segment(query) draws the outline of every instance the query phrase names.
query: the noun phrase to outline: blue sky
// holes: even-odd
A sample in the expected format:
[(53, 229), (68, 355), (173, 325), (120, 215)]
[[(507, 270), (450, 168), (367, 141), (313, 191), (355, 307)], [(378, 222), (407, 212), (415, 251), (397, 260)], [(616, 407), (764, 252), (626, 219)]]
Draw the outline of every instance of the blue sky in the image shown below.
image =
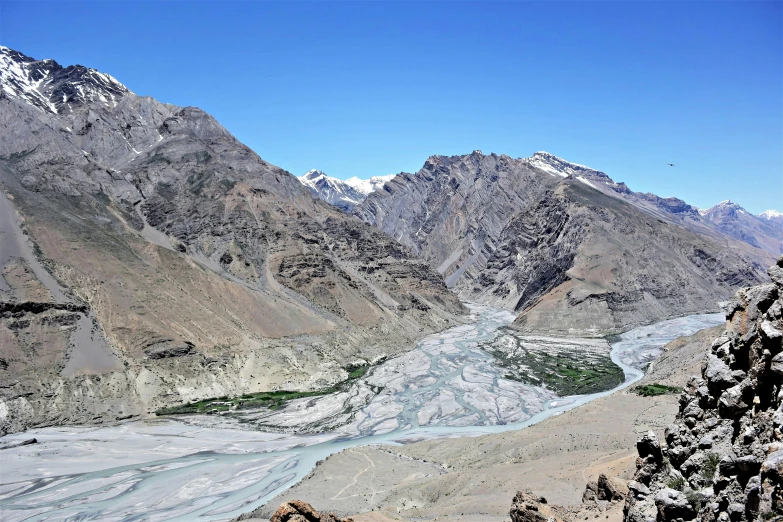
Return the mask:
[(298, 175), (314, 167), (341, 178), (418, 170), (430, 154), (464, 154), (476, 149), (524, 158), (539, 149), (599, 169), (637, 190), (678, 197), (703, 208), (729, 197), (754, 212), (783, 206), (783, 2), (464, 2), (368, 2), (290, 2), (190, 3), (58, 2), (0, 2), (0, 43), (37, 58), (53, 58), (63, 64), (80, 63), (112, 74), (137, 93), (180, 105), (196, 105), (206, 110), (265, 159)]

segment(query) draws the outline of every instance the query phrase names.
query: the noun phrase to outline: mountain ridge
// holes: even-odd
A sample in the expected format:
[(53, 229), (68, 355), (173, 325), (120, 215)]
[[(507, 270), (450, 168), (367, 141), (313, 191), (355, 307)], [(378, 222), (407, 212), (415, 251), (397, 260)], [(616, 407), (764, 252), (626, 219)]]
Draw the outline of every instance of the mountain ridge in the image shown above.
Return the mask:
[[(0, 432), (17, 431), (27, 426), (104, 420), (143, 415), (167, 405), (219, 396), (267, 390), (324, 388), (347, 377), (346, 367), (409, 349), (417, 338), (455, 323), (465, 309), (429, 267), (383, 233), (314, 197), (293, 175), (264, 161), (200, 108), (168, 105), (115, 87), (108, 88), (92, 70), (79, 66), (63, 68), (50, 62), (51, 82), (36, 75), (40, 61), (0, 48), (3, 64), (0, 97), (0, 179), (5, 199), (18, 217), (6, 223), (0, 241), (23, 237), (35, 254), (4, 260), (0, 300), (18, 311), (0, 314), (0, 373), (17, 376), (0, 393), (4, 414), (0, 421)], [(84, 344), (73, 345), (71, 322), (62, 327), (30, 302), (33, 288), (47, 287), (29, 267), (40, 261), (67, 293), (95, 318), (93, 335), (102, 337), (120, 367), (108, 373), (78, 366), (66, 375), (62, 370), (72, 361), (82, 361)], [(9, 81), (9, 61), (33, 83), (38, 96)]]
[(716, 310), (718, 301), (727, 300), (737, 286), (764, 279), (764, 268), (774, 256), (726, 236), (699, 215), (697, 209), (678, 199), (633, 192), (623, 183), (616, 183), (605, 173), (540, 152), (527, 159), (477, 152), (460, 156), (431, 156), (417, 173), (401, 173), (355, 208), (353, 214), (380, 228), (430, 262), (462, 299), (509, 307), (520, 313), (516, 326), (528, 330), (542, 330), (565, 335), (597, 335), (641, 324), (641, 310), (659, 320), (679, 314)]

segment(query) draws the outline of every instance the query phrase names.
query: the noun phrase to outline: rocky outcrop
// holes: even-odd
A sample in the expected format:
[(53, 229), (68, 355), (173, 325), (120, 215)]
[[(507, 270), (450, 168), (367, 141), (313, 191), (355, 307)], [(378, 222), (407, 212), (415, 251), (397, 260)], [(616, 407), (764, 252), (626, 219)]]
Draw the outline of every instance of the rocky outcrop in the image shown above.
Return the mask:
[(638, 442), (637, 469), (625, 507), (625, 521), (632, 522), (672, 520), (729, 521), (771, 520), (783, 517), (783, 367), (783, 266), (781, 257), (769, 271), (772, 283), (742, 290), (737, 293), (727, 312), (727, 329), (714, 342), (704, 361), (701, 378), (692, 378), (680, 399), (680, 409), (675, 422), (666, 429), (664, 445), (651, 431)]
[(476, 152), (461, 156), (431, 156), (416, 174), (401, 173), (353, 209), (355, 215), (376, 226), (430, 262), (463, 300), (501, 305), (520, 313), (514, 327), (523, 331), (545, 331), (556, 335), (598, 336), (681, 315), (717, 310), (717, 302), (728, 300), (738, 288), (759, 283), (765, 279), (764, 269), (774, 257), (719, 232), (700, 216), (697, 210), (679, 200), (635, 193), (596, 170), (567, 162), (546, 153), (536, 153), (531, 159)]
[[(333, 513), (320, 513), (313, 508), (310, 504), (299, 500), (292, 500), (282, 504), (270, 519), (270, 522), (353, 522), (353, 518), (342, 518), (338, 517)], [(261, 520), (256, 512), (252, 512), (233, 519), (234, 522), (253, 520)]]
[(570, 506), (566, 507), (549, 504), (545, 498), (534, 494), (529, 490), (520, 491), (515, 495), (509, 514), (512, 522), (572, 522), (602, 517), (603, 513), (611, 513), (613, 519), (621, 503), (625, 498), (628, 492), (627, 487), (617, 479), (611, 479), (604, 474), (600, 474), (598, 480), (587, 484), (583, 497), (581, 505)]
[(599, 477), (597, 481), (588, 483), (582, 498), (583, 503), (591, 502), (596, 503), (603, 501), (608, 502), (614, 502), (624, 500), (628, 492), (628, 487), (624, 484), (616, 480), (611, 479), (602, 473)]
[(558, 508), (549, 505), (544, 497), (540, 497), (533, 494), (529, 489), (525, 491), (519, 491), (514, 498), (509, 515), (512, 522), (563, 522), (567, 520), (557, 513)]

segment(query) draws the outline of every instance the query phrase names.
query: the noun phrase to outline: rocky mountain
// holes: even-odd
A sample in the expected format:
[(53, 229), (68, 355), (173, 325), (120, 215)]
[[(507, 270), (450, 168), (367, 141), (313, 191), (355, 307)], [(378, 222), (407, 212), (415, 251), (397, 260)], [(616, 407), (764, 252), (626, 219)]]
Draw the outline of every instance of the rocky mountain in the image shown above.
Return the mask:
[(515, 326), (524, 330), (547, 331), (559, 334), (600, 335), (676, 315), (716, 309), (718, 301), (727, 300), (737, 288), (760, 282), (773, 255), (723, 234), (702, 217), (697, 209), (677, 199), (637, 193), (603, 173), (542, 152), (520, 159), (477, 151), (465, 156), (432, 156), (416, 174), (401, 173), (355, 208), (353, 214), (376, 226), (430, 262), (457, 293), (465, 300), (502, 305), (520, 312)]
[(750, 213), (736, 203), (726, 200), (706, 210), (700, 211), (701, 215), (723, 233), (760, 249), (777, 254), (783, 254), (783, 218), (771, 211), (767, 211), (757, 216)]
[(778, 520), (783, 517), (783, 385), (783, 257), (769, 271), (772, 283), (738, 291), (728, 310), (726, 330), (713, 344), (705, 359), (700, 377), (693, 377), (680, 399), (680, 408), (675, 422), (666, 429), (663, 445), (652, 431), (638, 442), (637, 469), (625, 509), (625, 521), (632, 522), (674, 520), (724, 521)]
[(394, 175), (372, 177), (368, 180), (353, 177), (346, 180), (342, 180), (328, 176), (321, 170), (311, 170), (298, 178), (302, 184), (308, 187), (315, 196), (344, 211), (349, 212), (371, 193), (382, 188), (385, 183), (394, 177)]
[(342, 210), (348, 212), (357, 204), (364, 200), (365, 195), (343, 181), (335, 178), (331, 178), (321, 171), (317, 170), (310, 170), (304, 175), (298, 178), (301, 183), (310, 189), (313, 195)]
[(192, 400), (280, 388), (293, 389), (318, 388), (346, 378), (346, 368), (412, 347), (415, 339), (453, 323), (464, 308), (433, 270), (383, 233), (319, 200), (292, 175), (264, 161), (200, 108), (174, 106), (136, 95), (109, 75), (81, 66), (63, 67), (51, 60), (39, 61), (7, 48), (0, 48), (0, 212), (0, 271), (0, 433), (41, 424), (117, 419)]

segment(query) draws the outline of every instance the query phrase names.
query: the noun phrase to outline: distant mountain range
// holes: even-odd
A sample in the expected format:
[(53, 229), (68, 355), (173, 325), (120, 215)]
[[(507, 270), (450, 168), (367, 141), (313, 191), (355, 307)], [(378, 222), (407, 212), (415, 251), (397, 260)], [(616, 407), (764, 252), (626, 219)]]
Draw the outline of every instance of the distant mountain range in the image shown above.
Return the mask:
[(357, 177), (353, 177), (346, 180), (342, 180), (328, 176), (323, 171), (317, 170), (311, 170), (298, 178), (300, 182), (309, 188), (319, 198), (347, 212), (366, 198), (372, 192), (381, 189), (386, 182), (392, 179), (395, 175), (377, 176), (366, 179), (361, 179)]
[[(476, 151), (464, 156), (431, 156), (416, 174), (401, 173), (353, 209), (354, 214), (376, 226), (430, 262), (464, 300), (497, 304), (515, 309), (520, 314), (516, 322), (518, 328), (569, 335), (601, 335), (655, 318), (659, 319), (715, 308), (716, 302), (728, 299), (736, 289), (765, 279), (765, 268), (773, 262), (781, 244), (775, 244), (775, 229), (760, 225), (740, 238), (722, 231), (722, 227), (682, 200), (635, 192), (601, 172), (542, 152), (520, 159)], [(754, 216), (753, 227), (762, 221)], [(750, 244), (754, 241), (768, 250)]]
[(736, 203), (726, 200), (706, 210), (699, 210), (700, 214), (716, 226), (721, 232), (761, 249), (777, 254), (783, 254), (783, 214), (774, 210), (768, 210), (757, 215), (753, 215)]
[[(783, 254), (783, 213), (770, 209), (755, 216), (731, 201), (724, 201), (706, 210), (696, 208), (675, 197), (663, 198), (651, 193), (638, 193), (630, 191), (624, 183), (616, 183), (604, 173), (583, 165), (575, 164), (546, 152), (541, 151), (526, 159), (529, 165), (555, 176), (565, 178), (571, 176), (581, 181), (593, 184), (595, 188), (610, 194), (623, 197), (641, 208), (658, 209), (670, 214), (699, 221), (698, 216), (702, 217), (702, 221), (711, 223), (715, 229), (729, 236), (774, 254)], [(345, 180), (331, 177), (319, 170), (312, 170), (297, 178), (311, 190), (313, 194), (344, 211), (349, 212), (370, 194), (382, 188), (385, 183), (394, 179), (395, 175), (379, 176), (364, 180), (355, 177)], [(687, 223), (699, 231), (698, 223)]]

